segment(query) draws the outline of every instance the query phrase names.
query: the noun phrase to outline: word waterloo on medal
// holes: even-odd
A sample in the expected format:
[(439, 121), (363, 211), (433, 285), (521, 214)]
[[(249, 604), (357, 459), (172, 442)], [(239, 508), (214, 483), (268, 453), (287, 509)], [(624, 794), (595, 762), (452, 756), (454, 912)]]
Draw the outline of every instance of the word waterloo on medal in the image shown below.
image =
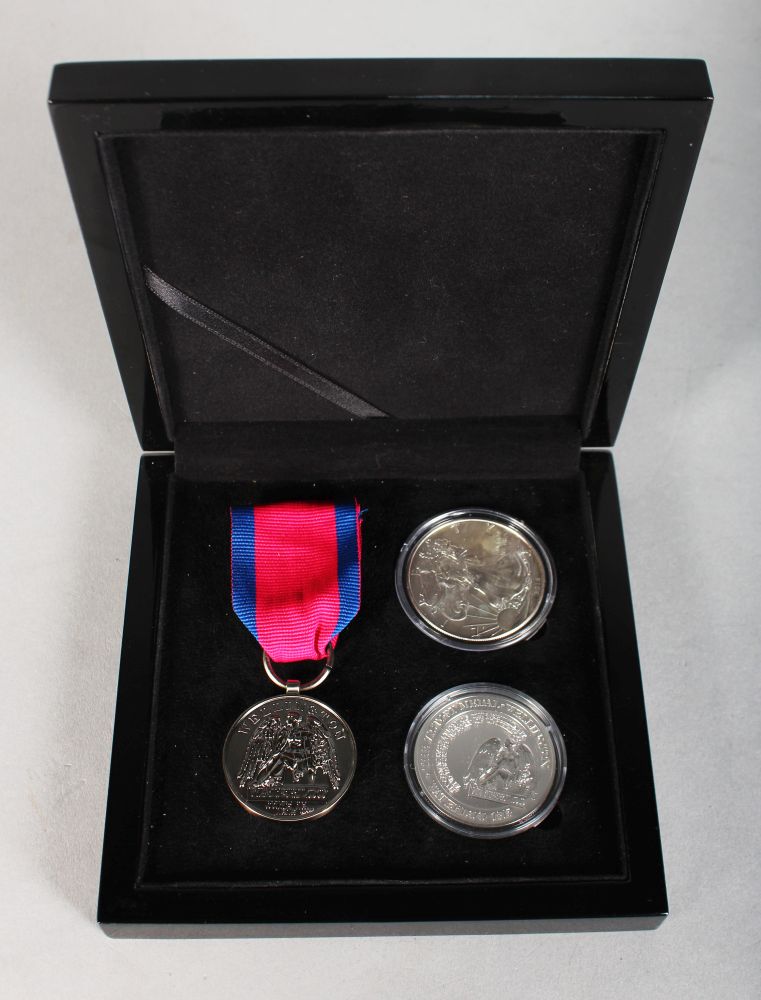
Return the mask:
[[(356, 501), (348, 504), (294, 502), (231, 508), (231, 584), (233, 609), (242, 623), (261, 645), (264, 670), (271, 681), (286, 693), (263, 701), (244, 711), (232, 726), (224, 743), (223, 762), (226, 780), (237, 801), (252, 814), (281, 822), (319, 818), (332, 809), (348, 790), (356, 767), (356, 745), (352, 732), (343, 718), (322, 702), (306, 696), (331, 674), (337, 637), (359, 611), (361, 555), (360, 510)], [(281, 678), (276, 665), (306, 660), (323, 661), (318, 673), (306, 682)]]

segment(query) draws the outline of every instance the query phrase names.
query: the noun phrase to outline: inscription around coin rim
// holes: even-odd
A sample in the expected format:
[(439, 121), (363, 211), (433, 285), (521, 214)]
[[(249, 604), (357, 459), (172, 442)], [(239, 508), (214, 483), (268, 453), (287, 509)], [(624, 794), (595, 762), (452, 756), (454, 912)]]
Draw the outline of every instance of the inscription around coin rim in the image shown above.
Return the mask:
[[(493, 838), (509, 836), (538, 825), (552, 810), (562, 790), (566, 771), (566, 754), (564, 742), (552, 718), (537, 701), (514, 689), (494, 684), (470, 684), (444, 691), (422, 708), (411, 725), (405, 747), (404, 764), (408, 783), (417, 801), (430, 816), (453, 831), (472, 837)], [(487, 759), (481, 766), (480, 775), (451, 773), (448, 766), (448, 747), (463, 733), (487, 722), (492, 734), (495, 728), (509, 734), (500, 741), (490, 738), (479, 749), (477, 740), (467, 757), (472, 759), (468, 771), (481, 753), (488, 748)], [(467, 782), (490, 786), (500, 775), (499, 750), (506, 762), (501, 795), (479, 789), (472, 797)], [(466, 804), (458, 800), (458, 796), (466, 798)], [(503, 747), (489, 746), (501, 742)]]

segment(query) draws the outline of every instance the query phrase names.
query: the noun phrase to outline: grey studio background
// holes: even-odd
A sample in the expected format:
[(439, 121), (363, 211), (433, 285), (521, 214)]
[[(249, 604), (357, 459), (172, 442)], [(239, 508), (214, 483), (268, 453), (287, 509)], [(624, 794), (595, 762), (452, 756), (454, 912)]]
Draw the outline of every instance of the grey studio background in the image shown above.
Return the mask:
[[(179, 997), (435, 997), (756, 997), (761, 989), (759, 881), (759, 600), (761, 596), (759, 508), (759, 204), (761, 7), (750, 0), (622, 3), (398, 2), (149, 2), (6, 3), (0, 9), (0, 97), (4, 137), (0, 162), (0, 424), (2, 467), (0, 575), (2, 821), (0, 825), (0, 998)], [(410, 935), (331, 937), (186, 940), (110, 940), (94, 921), (138, 450), (45, 106), (50, 69), (54, 61), (177, 57), (402, 56), (681, 56), (707, 59), (717, 101), (624, 426), (615, 450), (640, 647), (672, 914), (655, 932), (508, 936)]]

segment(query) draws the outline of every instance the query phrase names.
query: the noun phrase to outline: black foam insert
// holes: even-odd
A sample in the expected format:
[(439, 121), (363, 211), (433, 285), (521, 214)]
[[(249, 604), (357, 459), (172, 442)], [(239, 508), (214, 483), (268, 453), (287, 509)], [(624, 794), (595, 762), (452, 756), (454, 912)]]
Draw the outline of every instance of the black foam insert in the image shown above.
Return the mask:
[(103, 137), (100, 151), (168, 427), (190, 422), (310, 421), (342, 419), (342, 411), (189, 322), (145, 291), (142, 266), (397, 418), (466, 420), (499, 417), (573, 417), (579, 426), (584, 403), (600, 377), (615, 319), (616, 299), (630, 265), (653, 157), (652, 133), (616, 130), (492, 127), (242, 129), (233, 131), (172, 131)]
[[(192, 483), (175, 477), (171, 484), (146, 806), (140, 880), (145, 884), (229, 884), (301, 881), (364, 881), (548, 879), (619, 879), (626, 876), (626, 860), (616, 782), (594, 566), (595, 555), (588, 500), (582, 473), (549, 480), (411, 480), (269, 485)], [(260, 648), (231, 610), (229, 587), (229, 504), (312, 497), (335, 498), (356, 496), (365, 509), (362, 608), (339, 640), (336, 671), (316, 694), (347, 718), (358, 743), (359, 762), (352, 787), (333, 812), (316, 821), (286, 825), (252, 817), (233, 800), (222, 775), (221, 750), (228, 727), (247, 706), (278, 693), (262, 673)], [(410, 722), (423, 703), (448, 687), (479, 680), (509, 684), (537, 698), (554, 716), (568, 745), (568, 777), (559, 805), (538, 828), (507, 839), (486, 842), (456, 835), (433, 822), (412, 799), (402, 771), (403, 744)], [(544, 538), (556, 561), (559, 593), (546, 625), (534, 639), (498, 652), (448, 650), (419, 632), (406, 618), (393, 591), (394, 564), (402, 542), (420, 522), (447, 509), (470, 504), (493, 507), (524, 520)]]

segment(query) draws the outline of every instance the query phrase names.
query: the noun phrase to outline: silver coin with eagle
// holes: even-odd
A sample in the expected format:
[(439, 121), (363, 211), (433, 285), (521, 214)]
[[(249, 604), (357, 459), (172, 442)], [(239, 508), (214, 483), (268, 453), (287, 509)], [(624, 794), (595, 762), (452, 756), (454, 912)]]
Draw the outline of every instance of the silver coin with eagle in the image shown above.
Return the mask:
[(285, 695), (265, 700), (250, 708), (240, 716), (230, 729), (223, 748), (223, 768), (228, 786), (241, 806), (257, 816), (284, 822), (317, 818), (329, 812), (345, 794), (352, 780), (356, 764), (356, 744), (350, 728), (342, 717), (321, 702), (305, 695)]
[(452, 647), (471, 650), (501, 648), (527, 638), (536, 633), (548, 616), (555, 596), (556, 582), (554, 566), (548, 550), (539, 537), (523, 523), (500, 512), (479, 508), (468, 508), (446, 512), (420, 525), (403, 546), (397, 563), (396, 588), (402, 607), (415, 625), (432, 638)]
[(471, 837), (492, 838), (507, 837), (538, 825), (553, 809), (563, 788), (566, 771), (566, 753), (563, 738), (549, 713), (537, 701), (514, 689), (498, 685), (475, 683), (448, 690), (427, 703), (412, 723), (405, 746), (404, 765), (408, 783), (419, 804), (433, 818), (451, 830)]

